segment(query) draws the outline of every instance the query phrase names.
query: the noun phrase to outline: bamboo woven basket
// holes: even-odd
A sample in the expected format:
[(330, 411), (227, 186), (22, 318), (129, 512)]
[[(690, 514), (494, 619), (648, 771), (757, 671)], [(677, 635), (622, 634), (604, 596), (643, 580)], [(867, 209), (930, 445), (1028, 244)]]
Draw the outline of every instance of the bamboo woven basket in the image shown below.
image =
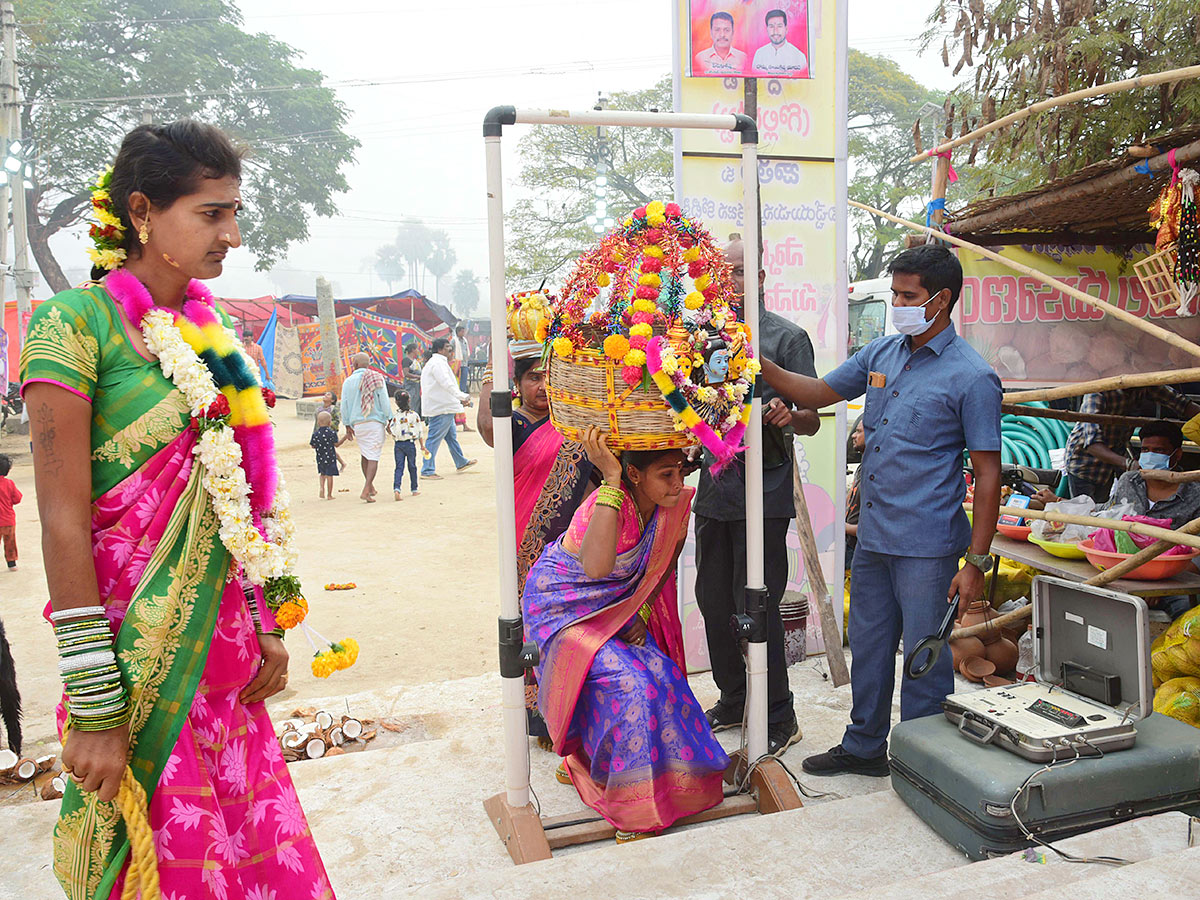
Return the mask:
[(653, 384), (648, 390), (628, 387), (620, 376), (621, 364), (609, 359), (595, 349), (577, 350), (572, 359), (564, 359), (555, 354), (551, 355), (547, 373), (547, 386), (551, 423), (568, 440), (580, 440), (588, 427), (597, 426), (609, 433), (608, 444), (614, 450), (681, 449), (695, 444), (695, 438), (688, 432), (676, 432), (670, 408)]
[(1174, 274), (1178, 252), (1176, 244), (1172, 243), (1160, 251), (1142, 260), (1135, 262), (1133, 266), (1139, 280), (1147, 293), (1152, 311), (1157, 314), (1179, 307), (1181, 303), (1181, 296)]

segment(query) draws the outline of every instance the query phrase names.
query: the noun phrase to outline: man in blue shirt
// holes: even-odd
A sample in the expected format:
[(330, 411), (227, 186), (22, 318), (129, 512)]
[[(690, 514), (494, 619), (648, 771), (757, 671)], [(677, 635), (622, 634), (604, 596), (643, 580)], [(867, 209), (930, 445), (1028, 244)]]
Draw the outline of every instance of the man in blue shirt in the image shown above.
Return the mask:
[[(877, 338), (822, 380), (795, 374), (764, 360), (764, 376), (781, 396), (801, 407), (816, 409), (866, 393), (863, 421), (865, 436), (857, 545), (852, 565), (848, 634), (852, 653), (852, 718), (839, 745), (802, 763), (806, 772), (822, 775), (853, 773), (886, 777), (889, 770), (886, 753), (895, 676), (895, 653), (902, 637), (906, 650), (937, 630), (949, 600), (957, 593), (963, 605), (982, 596), (1000, 497), (1000, 381), (990, 367), (956, 331), (949, 317), (962, 289), (962, 270), (956, 258), (941, 245), (926, 245), (900, 253), (891, 263), (894, 323), (901, 334)], [(944, 653), (932, 671), (919, 680), (904, 680), (901, 691), (901, 719), (940, 714), (942, 701), (953, 689), (952, 660)], [(973, 528), (963, 509), (962, 450), (970, 451), (975, 480)]]

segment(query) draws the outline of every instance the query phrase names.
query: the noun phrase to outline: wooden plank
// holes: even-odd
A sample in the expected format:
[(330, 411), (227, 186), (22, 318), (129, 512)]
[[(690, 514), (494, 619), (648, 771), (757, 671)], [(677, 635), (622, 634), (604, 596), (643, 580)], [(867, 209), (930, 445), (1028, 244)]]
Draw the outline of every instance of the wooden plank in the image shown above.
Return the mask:
[(839, 626), (820, 563), (808, 507), (797, 465), (793, 464), (793, 491), (797, 530), (809, 583), (816, 600), (826, 657), (832, 682), (836, 688), (849, 683), (850, 677), (842, 644), (842, 630)]
[(519, 808), (508, 805), (506, 793), (500, 793), (484, 801), (484, 807), (492, 823), (514, 862), (519, 865), (529, 862), (551, 858), (551, 848), (546, 838), (541, 821), (531, 803)]
[[(997, 534), (991, 543), (991, 552), (1004, 558), (1031, 566), (1047, 574), (1073, 581), (1083, 582), (1097, 575), (1098, 571), (1085, 559), (1065, 559), (1053, 556), (1039, 547), (1027, 541), (1019, 541)], [(1183, 594), (1192, 595), (1200, 594), (1200, 574), (1185, 572), (1170, 579), (1154, 581), (1118, 579), (1106, 586), (1112, 589), (1144, 598)]]
[[(550, 848), (555, 849), (614, 838), (616, 830), (610, 823), (602, 819), (556, 828), (554, 822), (569, 821), (583, 817), (586, 813), (546, 818), (543, 823)], [(680, 819), (675, 825), (696, 824), (728, 817), (758, 812), (757, 800), (752, 795), (744, 794), (727, 798), (720, 804), (710, 809)]]

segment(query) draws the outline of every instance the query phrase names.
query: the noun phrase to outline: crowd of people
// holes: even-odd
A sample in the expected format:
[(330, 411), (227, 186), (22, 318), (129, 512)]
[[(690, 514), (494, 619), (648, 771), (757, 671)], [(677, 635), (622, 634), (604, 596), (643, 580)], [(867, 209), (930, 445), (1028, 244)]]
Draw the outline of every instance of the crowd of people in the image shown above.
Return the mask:
[[(132, 872), (122, 831), (83, 824), (132, 777), (142, 786), (154, 844), (172, 863), (159, 869), (163, 896), (197, 896), (215, 876), (239, 896), (334, 896), (263, 703), (286, 686), (288, 657), (272, 612), (273, 579), (246, 547), (285, 558), (286, 528), (272, 527), (279, 482), (261, 360), (251, 334), (241, 347), (217, 325), (230, 323), (201, 283), (220, 274), (227, 251), (240, 246), (241, 154), (221, 131), (195, 122), (140, 126), (124, 138), (111, 174), (92, 202), (121, 224), (94, 257), (94, 282), (41, 303), (33, 315), (21, 363), (22, 393), (30, 411), (35, 479), (51, 599), (45, 614), (57, 638), (65, 692), (58, 713), (69, 784), (56, 834), (55, 871), (70, 896), (119, 896)], [(511, 366), (517, 580), (527, 637), (539, 647), (539, 662), (527, 677), (527, 729), (540, 746), (562, 758), (555, 775), (616, 828), (618, 842), (640, 839), (721, 802), (728, 759), (714, 733), (745, 726), (747, 678), (740, 637), (729, 627), (747, 583), (745, 461), (739, 457), (721, 474), (711, 453), (665, 449), (613, 453), (598, 428), (568, 440), (551, 423), (542, 343), (517, 340), (495, 365)], [(904, 251), (891, 260), (894, 334), (877, 338), (821, 379), (816, 376), (811, 340), (802, 328), (758, 305), (762, 374), (763, 560), (766, 600), (768, 755), (779, 757), (803, 737), (786, 668), (780, 606), (788, 573), (786, 536), (794, 517), (792, 435), (818, 433), (821, 408), (865, 395), (864, 413), (852, 432), (863, 457), (852, 490), (849, 641), (853, 655), (851, 717), (838, 744), (802, 761), (809, 774), (885, 776), (897, 653), (936, 631), (949, 602), (982, 596), (1001, 493), (1001, 382), (952, 324), (964, 277), (955, 255), (933, 244)], [(322, 499), (333, 499), (348, 440), (359, 449), (363, 502), (376, 503), (378, 469), (388, 435), (394, 440), (393, 499), (418, 494), (420, 480), (437, 479), (437, 455), (445, 444), (457, 472), (474, 467), (456, 437), (470, 406), (464, 328), (405, 352), (398, 392), (360, 351), (338, 395), (323, 396), (311, 436)], [(1070, 490), (1183, 524), (1200, 514), (1200, 486), (1146, 477), (1180, 464), (1184, 434), (1200, 435), (1200, 406), (1166, 388), (1088, 395), (1084, 410), (1107, 416), (1147, 415), (1159, 403), (1190, 421), (1144, 424), (1137, 459), (1128, 453), (1129, 425), (1082, 423), (1071, 433), (1066, 465)], [(718, 699), (703, 710), (688, 683), (675, 574), (690, 522), (695, 523), (697, 591)], [(952, 660), (944, 653), (927, 676), (901, 685), (901, 718), (936, 715), (953, 687)], [(12, 505), (22, 500), (0, 455), (0, 535), (9, 569), (17, 565)], [(747, 274), (746, 246), (734, 239), (724, 248), (739, 305), (748, 278), (766, 279), (760, 256)], [(484, 373), (475, 425), (488, 445), (494, 439), (491, 369)], [(974, 522), (964, 514), (963, 452), (974, 468)], [(183, 797), (198, 810), (205, 828), (173, 810)], [(260, 825), (267, 816), (288, 832), (287, 842)], [(226, 440), (218, 454), (207, 434), (216, 428)], [(170, 348), (163, 365), (147, 346)], [(683, 480), (699, 469), (696, 490)]]

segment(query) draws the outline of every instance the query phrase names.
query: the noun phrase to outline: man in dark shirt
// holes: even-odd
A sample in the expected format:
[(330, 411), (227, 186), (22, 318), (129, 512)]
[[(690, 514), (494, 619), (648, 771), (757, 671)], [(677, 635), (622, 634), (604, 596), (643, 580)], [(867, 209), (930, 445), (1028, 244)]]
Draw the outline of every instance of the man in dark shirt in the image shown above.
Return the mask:
[[(713, 678), (721, 692), (719, 701), (705, 713), (715, 731), (737, 726), (742, 723), (746, 691), (746, 672), (738, 641), (729, 624), (735, 612), (735, 597), (742, 596), (746, 587), (745, 502), (744, 460), (740, 458), (715, 479), (709, 472), (712, 458), (706, 454), (694, 505), (697, 567), (696, 596), (705, 624)], [(793, 433), (815, 434), (821, 425), (815, 410), (795, 411), (768, 386), (763, 394), (763, 424), (764, 579), (768, 594), (768, 752), (777, 756), (801, 738), (789, 687), (784, 650), (784, 635), (779, 606), (788, 578), (786, 535), (795, 512), (792, 483)], [(812, 344), (802, 328), (767, 310), (760, 299), (759, 354), (793, 370), (816, 377)], [(744, 244), (736, 239), (726, 249), (738, 297), (744, 297)], [(766, 271), (759, 269), (760, 287)]]

